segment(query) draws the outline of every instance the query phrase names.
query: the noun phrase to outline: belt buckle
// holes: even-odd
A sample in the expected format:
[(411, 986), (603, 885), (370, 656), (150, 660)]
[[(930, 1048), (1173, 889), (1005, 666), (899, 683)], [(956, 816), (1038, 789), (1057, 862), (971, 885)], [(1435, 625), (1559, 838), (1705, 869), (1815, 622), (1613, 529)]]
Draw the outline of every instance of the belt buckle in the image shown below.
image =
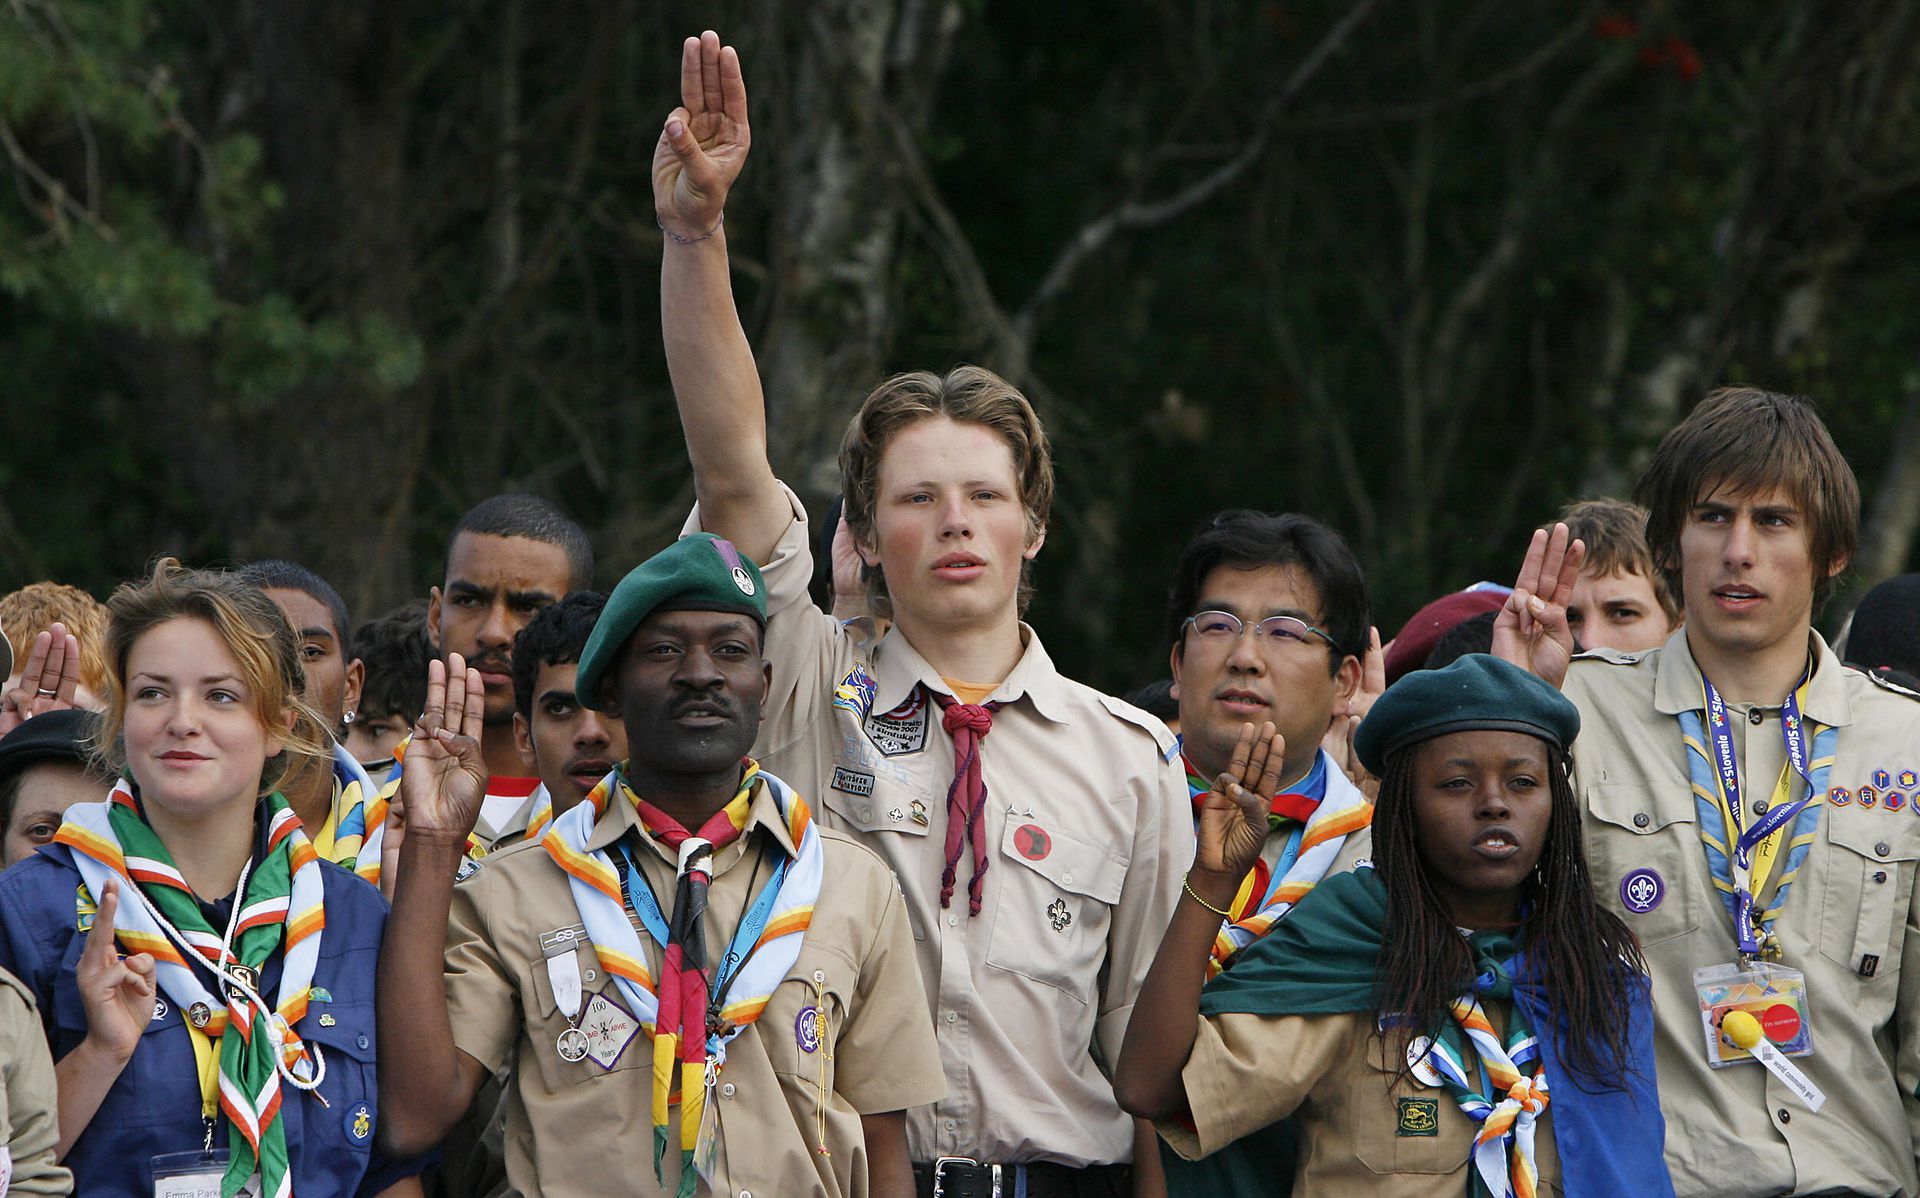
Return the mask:
[(933, 1198), (944, 1198), (944, 1172), (947, 1167), (957, 1165), (975, 1168), (986, 1167), (990, 1169), (991, 1179), (991, 1198), (1002, 1198), (1002, 1168), (999, 1164), (987, 1165), (978, 1159), (962, 1156), (940, 1156), (933, 1162)]

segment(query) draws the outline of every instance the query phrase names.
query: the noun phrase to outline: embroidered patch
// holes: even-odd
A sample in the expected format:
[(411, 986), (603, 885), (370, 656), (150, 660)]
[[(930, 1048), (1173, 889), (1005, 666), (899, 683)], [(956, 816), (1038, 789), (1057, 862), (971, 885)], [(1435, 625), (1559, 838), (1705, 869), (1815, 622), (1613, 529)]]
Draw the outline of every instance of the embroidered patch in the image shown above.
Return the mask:
[(1047, 916), (1055, 933), (1064, 932), (1074, 920), (1063, 899), (1056, 899), (1047, 909)]
[(1834, 806), (1845, 806), (1853, 803), (1853, 794), (1848, 788), (1836, 786), (1830, 789), (1827, 801)]
[(1657, 908), (1664, 898), (1664, 882), (1659, 873), (1651, 868), (1641, 868), (1629, 872), (1622, 878), (1619, 889), (1619, 895), (1623, 906), (1632, 913), (1645, 914)]
[(1895, 812), (1900, 810), (1906, 805), (1907, 797), (1901, 790), (1888, 790), (1883, 798), (1883, 807), (1886, 811)]
[(1911, 791), (1920, 787), (1920, 774), (1913, 770), (1901, 770), (1898, 776), (1898, 785), (1905, 790)]
[(594, 995), (585, 1008), (578, 1027), (588, 1038), (588, 1054), (602, 1069), (611, 1069), (641, 1028), (639, 1022), (617, 1002), (603, 993)]
[(368, 1104), (364, 1102), (357, 1102), (348, 1109), (343, 1120), (343, 1127), (348, 1137), (356, 1144), (366, 1144), (371, 1137), (373, 1130), (373, 1114)]
[(1888, 770), (1882, 768), (1873, 770), (1871, 777), (1872, 785), (1876, 788), (1883, 790), (1891, 785), (1891, 777)]
[(1877, 789), (1870, 785), (1863, 785), (1858, 788), (1857, 797), (1860, 805), (1864, 808), (1871, 808), (1877, 805), (1879, 797)]
[(817, 1052), (821, 1043), (819, 1011), (817, 1007), (810, 1005), (800, 1010), (795, 1023), (795, 1031), (797, 1046), (805, 1053), (811, 1054)]
[(832, 788), (861, 797), (871, 797), (875, 783), (874, 774), (852, 770), (844, 767), (835, 767), (830, 784)]
[(1035, 861), (1043, 860), (1051, 853), (1051, 839), (1049, 834), (1037, 824), (1028, 823), (1017, 828), (1014, 834), (1014, 845), (1024, 858)]
[(867, 717), (863, 726), (868, 738), (883, 756), (890, 757), (919, 752), (925, 747), (928, 721), (928, 704), (917, 688), (910, 698), (888, 713)]
[(833, 706), (853, 713), (857, 718), (864, 719), (870, 712), (877, 684), (864, 663), (856, 661), (853, 667), (837, 684), (834, 691)]
[(1422, 1136), (1427, 1137), (1436, 1137), (1438, 1133), (1438, 1100), (1432, 1099), (1403, 1097), (1398, 1100), (1398, 1120), (1396, 1135), (1404, 1137)]

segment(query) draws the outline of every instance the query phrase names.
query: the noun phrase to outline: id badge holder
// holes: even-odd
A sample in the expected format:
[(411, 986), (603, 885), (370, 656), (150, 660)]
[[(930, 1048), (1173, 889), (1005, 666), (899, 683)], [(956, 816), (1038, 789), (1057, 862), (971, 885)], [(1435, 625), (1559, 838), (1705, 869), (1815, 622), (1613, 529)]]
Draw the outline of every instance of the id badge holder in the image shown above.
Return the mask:
[[(164, 1154), (151, 1157), (154, 1198), (221, 1198), (221, 1184), (231, 1157), (226, 1150)], [(259, 1198), (260, 1178), (255, 1172), (240, 1189), (238, 1198)]]
[(1743, 1035), (1728, 1035), (1723, 1025), (1729, 1013), (1743, 1012), (1757, 1023), (1766, 1043), (1779, 1058), (1812, 1055), (1811, 1021), (1804, 975), (1798, 970), (1763, 961), (1706, 966), (1693, 972), (1708, 1062), (1715, 1069), (1762, 1060), (1754, 1048), (1739, 1047), (1738, 1040), (1750, 1038), (1752, 1025), (1743, 1019), (1734, 1021)]

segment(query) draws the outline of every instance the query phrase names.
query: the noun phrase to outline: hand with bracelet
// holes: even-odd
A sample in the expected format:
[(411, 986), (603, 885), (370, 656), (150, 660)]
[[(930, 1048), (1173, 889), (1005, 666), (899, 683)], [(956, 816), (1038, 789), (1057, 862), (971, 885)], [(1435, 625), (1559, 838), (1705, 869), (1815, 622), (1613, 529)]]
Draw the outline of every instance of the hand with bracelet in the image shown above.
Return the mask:
[(666, 238), (683, 247), (705, 241), (719, 231), (728, 193), (742, 171), (751, 141), (746, 94), (738, 55), (732, 46), (723, 46), (717, 34), (708, 30), (699, 37), (686, 39), (682, 47), (681, 82), (682, 104), (668, 113), (653, 157), (652, 174), (657, 220)]
[(1284, 739), (1270, 723), (1244, 726), (1228, 765), (1206, 797), (1198, 821), (1195, 861), (1184, 882), (1184, 892), (1134, 1006), (1113, 1084), (1121, 1107), (1139, 1118), (1158, 1119), (1185, 1109), (1186, 1099), (1181, 1075), (1195, 1039), (1200, 998), (1212, 946), (1243, 879), (1258, 858), (1268, 833), (1268, 797), (1276, 790), (1285, 752)]

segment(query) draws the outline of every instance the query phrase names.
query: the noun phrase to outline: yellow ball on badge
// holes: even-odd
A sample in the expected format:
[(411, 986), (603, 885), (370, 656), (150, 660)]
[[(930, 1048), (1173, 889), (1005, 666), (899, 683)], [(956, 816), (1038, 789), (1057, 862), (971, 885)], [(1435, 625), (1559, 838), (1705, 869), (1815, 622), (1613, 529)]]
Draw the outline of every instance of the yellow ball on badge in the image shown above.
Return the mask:
[(1764, 1037), (1762, 1026), (1755, 1016), (1745, 1010), (1734, 1010), (1728, 1012), (1722, 1019), (1720, 1026), (1722, 1036), (1732, 1045), (1749, 1051), (1761, 1043)]

